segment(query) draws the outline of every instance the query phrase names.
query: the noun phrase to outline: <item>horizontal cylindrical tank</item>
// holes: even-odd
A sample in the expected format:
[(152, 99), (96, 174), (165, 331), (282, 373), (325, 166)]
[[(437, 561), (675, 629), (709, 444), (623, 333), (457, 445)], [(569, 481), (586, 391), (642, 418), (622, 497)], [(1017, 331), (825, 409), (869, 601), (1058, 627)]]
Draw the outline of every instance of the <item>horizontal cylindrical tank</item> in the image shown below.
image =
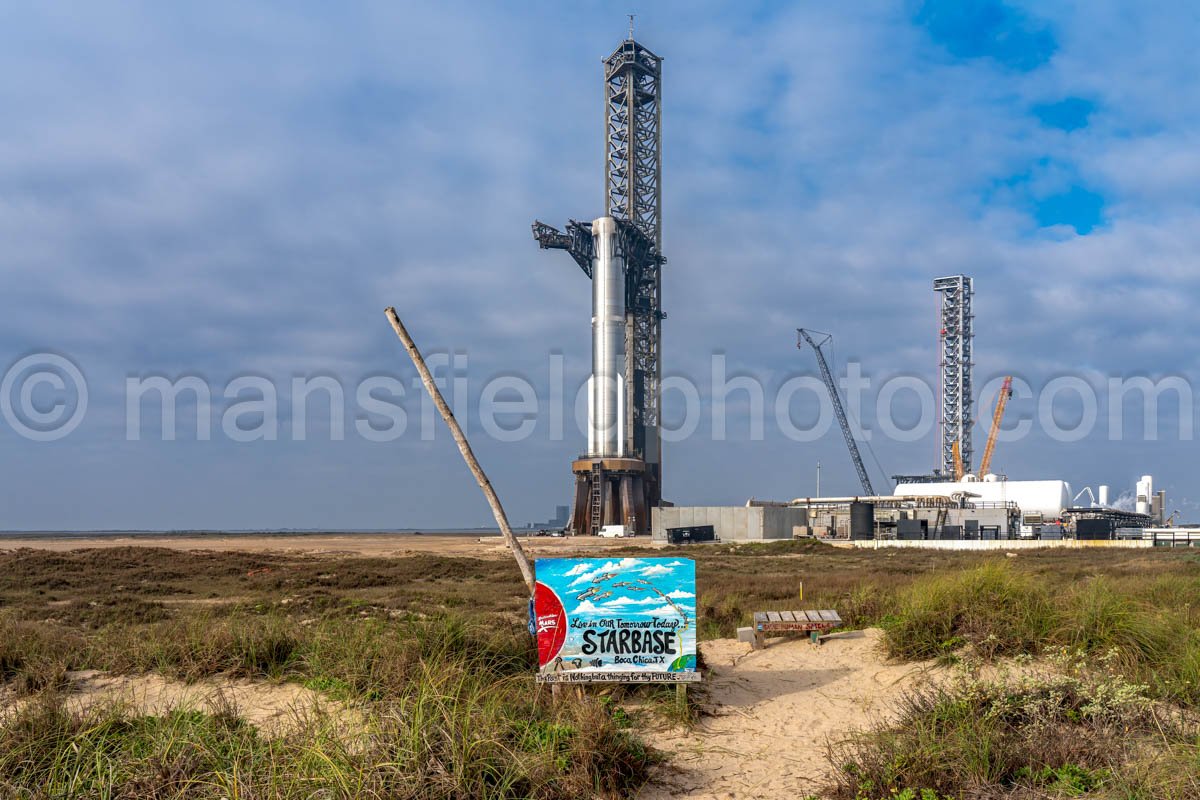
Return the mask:
[(900, 483), (895, 490), (896, 495), (924, 497), (935, 496), (951, 497), (956, 494), (967, 493), (969, 502), (1014, 503), (1026, 514), (1041, 514), (1044, 519), (1058, 519), (1070, 505), (1071, 496), (1069, 483), (1059, 480), (1022, 481), (996, 480), (992, 481), (928, 483)]
[(592, 263), (593, 310), (592, 323), (592, 375), (590, 380), (589, 427), (589, 455), (596, 457), (623, 457), (625, 453), (624, 413), (625, 409), (624, 373), (625, 369), (625, 261), (619, 250), (616, 221), (611, 217), (601, 217), (594, 221), (592, 227), (594, 257)]

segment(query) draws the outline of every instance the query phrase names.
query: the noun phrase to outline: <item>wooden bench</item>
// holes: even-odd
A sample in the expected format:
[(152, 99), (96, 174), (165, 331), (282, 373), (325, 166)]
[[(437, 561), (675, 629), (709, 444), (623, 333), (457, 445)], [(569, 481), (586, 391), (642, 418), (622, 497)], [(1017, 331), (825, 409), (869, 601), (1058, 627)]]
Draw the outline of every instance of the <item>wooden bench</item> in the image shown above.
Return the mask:
[(820, 644), (820, 636), (841, 625), (842, 621), (837, 612), (830, 610), (808, 611), (775, 611), (757, 612), (753, 613), (754, 633), (753, 649), (760, 649), (765, 646), (765, 639), (768, 634), (809, 633), (813, 644)]

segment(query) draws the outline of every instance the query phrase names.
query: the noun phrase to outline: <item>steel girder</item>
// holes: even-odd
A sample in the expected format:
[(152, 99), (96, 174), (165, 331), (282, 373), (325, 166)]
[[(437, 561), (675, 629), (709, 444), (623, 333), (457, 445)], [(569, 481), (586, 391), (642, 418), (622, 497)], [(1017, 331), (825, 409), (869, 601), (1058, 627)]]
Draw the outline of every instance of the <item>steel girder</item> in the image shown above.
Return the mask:
[[(661, 59), (630, 37), (605, 60), (605, 214), (631, 222), (649, 240), (655, 253), (661, 253)], [(657, 464), (660, 451), (659, 417), (660, 413), (661, 275), (662, 257), (645, 259), (641, 276), (630, 295), (631, 355), (627, 385), (632, 393), (640, 374), (642, 385), (640, 394), (629, 406), (632, 412), (631, 429), (640, 431), (645, 457)]]

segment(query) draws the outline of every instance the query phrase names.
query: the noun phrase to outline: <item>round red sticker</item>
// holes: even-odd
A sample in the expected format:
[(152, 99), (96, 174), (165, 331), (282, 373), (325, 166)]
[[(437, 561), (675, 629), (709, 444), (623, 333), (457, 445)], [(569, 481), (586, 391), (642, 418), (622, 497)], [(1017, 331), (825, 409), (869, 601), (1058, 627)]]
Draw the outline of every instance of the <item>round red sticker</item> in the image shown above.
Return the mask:
[(536, 634), (540, 667), (550, 663), (560, 651), (565, 641), (567, 632), (567, 621), (564, 606), (554, 591), (542, 583), (537, 581), (535, 588), (534, 602)]

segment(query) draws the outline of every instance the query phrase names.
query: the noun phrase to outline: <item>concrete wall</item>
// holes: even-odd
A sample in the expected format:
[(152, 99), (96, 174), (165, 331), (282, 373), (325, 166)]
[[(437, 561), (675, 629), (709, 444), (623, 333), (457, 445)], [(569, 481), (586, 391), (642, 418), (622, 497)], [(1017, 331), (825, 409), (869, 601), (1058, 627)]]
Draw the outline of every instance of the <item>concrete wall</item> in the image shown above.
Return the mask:
[(762, 540), (793, 539), (794, 528), (806, 526), (807, 520), (806, 510), (802, 508), (790, 507), (765, 507), (761, 509), (764, 513)]
[(691, 507), (677, 506), (652, 509), (651, 519), (652, 539), (666, 541), (666, 529), (671, 528), (704, 525), (712, 525), (717, 535), (724, 541), (745, 540), (759, 540), (762, 536), (762, 508), (732, 507)]
[(652, 508), (651, 519), (652, 538), (657, 541), (666, 541), (666, 529), (671, 528), (704, 525), (713, 525), (716, 534), (723, 541), (756, 541), (793, 538), (793, 526), (805, 524), (804, 510), (799, 508), (730, 506), (714, 507), (677, 507)]
[(1153, 542), (1145, 540), (1082, 540), (1066, 539), (1064, 540), (880, 540), (846, 541), (830, 542), (835, 546), (874, 549), (913, 548), (949, 550), (992, 550), (1013, 551), (1026, 549), (1059, 548), (1073, 549), (1078, 548), (1145, 548), (1153, 546)]

